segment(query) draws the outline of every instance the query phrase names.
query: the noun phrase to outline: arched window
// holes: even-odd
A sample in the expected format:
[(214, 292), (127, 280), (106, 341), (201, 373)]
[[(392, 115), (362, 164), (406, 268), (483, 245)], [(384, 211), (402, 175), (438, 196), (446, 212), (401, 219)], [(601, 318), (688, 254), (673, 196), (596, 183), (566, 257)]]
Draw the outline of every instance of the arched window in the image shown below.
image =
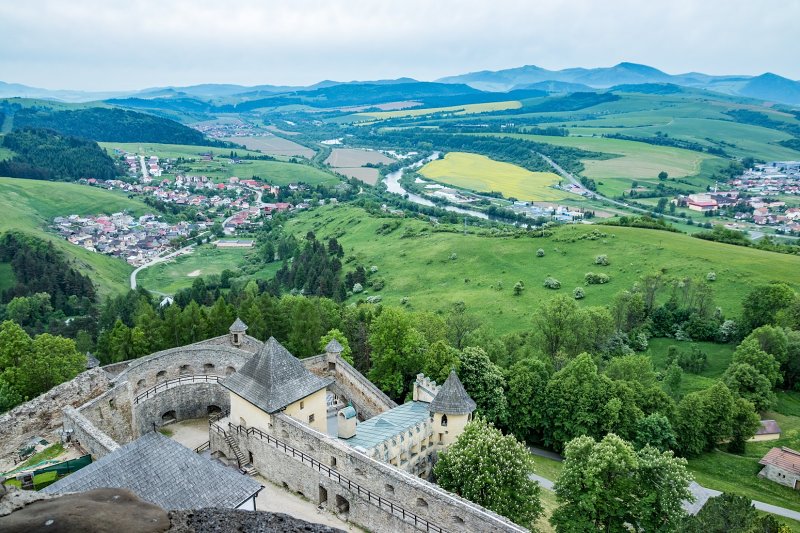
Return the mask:
[(191, 370), (189, 364), (185, 364), (180, 366), (180, 370), (179, 371), (181, 375), (187, 375), (191, 373)]
[(235, 372), (235, 368), (231, 366), (228, 366), (226, 369), (226, 376), (229, 375), (230, 375)]
[(442, 427), (446, 427), (448, 424), (447, 414), (443, 414), (441, 418), (441, 425)]
[(157, 372), (156, 377), (158, 379), (166, 377), (167, 372), (164, 370), (160, 370), (162, 371)]
[(214, 364), (210, 363), (206, 363), (204, 366), (204, 372), (208, 374), (213, 372), (215, 368)]

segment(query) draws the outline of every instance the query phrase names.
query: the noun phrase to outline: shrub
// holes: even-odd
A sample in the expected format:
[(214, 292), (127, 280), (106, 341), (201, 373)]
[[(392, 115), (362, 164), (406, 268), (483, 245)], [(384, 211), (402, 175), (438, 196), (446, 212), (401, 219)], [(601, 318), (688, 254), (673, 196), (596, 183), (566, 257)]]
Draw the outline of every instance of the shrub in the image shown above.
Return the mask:
[(714, 272), (708, 272), (706, 276), (706, 280), (710, 282), (716, 281), (716, 273)]
[(561, 283), (556, 279), (552, 277), (549, 276), (544, 280), (543, 285), (544, 287), (550, 289), (556, 290), (561, 288)]
[(375, 291), (379, 291), (383, 289), (385, 285), (385, 280), (382, 278), (378, 277), (378, 278), (373, 279), (370, 284), (371, 288)]
[(648, 346), (648, 340), (647, 335), (643, 332), (637, 332), (639, 333), (629, 335), (629, 345), (634, 351), (639, 352), (643, 352), (647, 350)]
[(573, 291), (573, 295), (576, 300), (579, 299), (583, 299), (585, 296), (585, 292), (583, 288), (581, 287), (576, 287)]
[(381, 302), (382, 300), (382, 296), (378, 295), (373, 295), (375, 296), (370, 296), (366, 298), (366, 302), (369, 304), (376, 304)]
[(536, 256), (539, 257), (544, 257), (545, 253), (544, 249), (540, 248), (539, 248), (536, 253)]
[(718, 333), (718, 337), (721, 342), (728, 342), (736, 338), (738, 333), (738, 328), (736, 323), (732, 320), (726, 320), (720, 325)]
[(359, 283), (355, 283), (352, 290), (353, 293), (356, 294), (363, 292), (363, 286)]
[(452, 260), (456, 260), (458, 256), (456, 256), (458, 255), (454, 252), (450, 254), (449, 259)]
[(524, 288), (524, 284), (522, 281), (518, 281), (515, 285), (513, 289), (515, 297), (516, 296), (522, 295), (521, 294), (525, 287)]
[(598, 265), (605, 266), (609, 266), (610, 262), (607, 255), (603, 254), (604, 255), (599, 255), (595, 257), (594, 263)]
[(701, 350), (696, 346), (692, 345), (690, 352), (684, 352), (679, 354), (676, 362), (684, 371), (694, 373), (696, 374), (702, 371), (707, 365), (707, 354)]
[(610, 277), (603, 273), (597, 273), (589, 272), (585, 274), (585, 280), (587, 284), (604, 284), (610, 282)]
[(370, 272), (372, 273), (376, 273), (378, 271), (378, 267), (376, 265), (372, 265), (370, 268)]

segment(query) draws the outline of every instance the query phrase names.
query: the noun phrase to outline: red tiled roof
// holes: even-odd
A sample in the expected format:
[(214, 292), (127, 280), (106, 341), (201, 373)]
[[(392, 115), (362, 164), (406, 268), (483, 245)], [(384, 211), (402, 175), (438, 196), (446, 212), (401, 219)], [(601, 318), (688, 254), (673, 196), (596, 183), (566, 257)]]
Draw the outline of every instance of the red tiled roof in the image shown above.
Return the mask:
[(784, 447), (779, 448), (775, 447), (770, 450), (759, 462), (758, 464), (774, 466), (788, 472), (798, 475), (800, 475), (800, 452)]

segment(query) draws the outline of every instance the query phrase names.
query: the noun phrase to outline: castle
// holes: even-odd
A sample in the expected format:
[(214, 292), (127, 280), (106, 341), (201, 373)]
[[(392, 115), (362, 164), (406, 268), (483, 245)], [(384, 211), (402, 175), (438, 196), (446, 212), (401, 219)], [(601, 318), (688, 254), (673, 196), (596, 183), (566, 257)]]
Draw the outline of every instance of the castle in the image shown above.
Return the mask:
[[(493, 512), (449, 492), (428, 481), (437, 453), (451, 444), (462, 432), (476, 406), (453, 371), (441, 386), (419, 374), (413, 386), (413, 400), (399, 406), (341, 357), (342, 346), (334, 340), (327, 345), (324, 354), (299, 361), (274, 338), (262, 343), (246, 334), (247, 326), (238, 318), (226, 335), (102, 368), (111, 375), (111, 386), (106, 392), (77, 408), (66, 407), (63, 412), (63, 435), (99, 459), (173, 421), (209, 417), (209, 447), (213, 456), (238, 466), (242, 472), (258, 474), (332, 511), (348, 521), (372, 531), (526, 531)], [(58, 481), (51, 491), (58, 492)]]

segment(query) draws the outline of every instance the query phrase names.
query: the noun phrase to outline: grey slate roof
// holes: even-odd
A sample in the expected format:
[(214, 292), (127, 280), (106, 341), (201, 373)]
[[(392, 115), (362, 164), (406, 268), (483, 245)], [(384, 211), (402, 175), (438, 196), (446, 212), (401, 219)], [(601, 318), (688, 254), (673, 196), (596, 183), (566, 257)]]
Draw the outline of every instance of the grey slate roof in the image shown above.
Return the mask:
[(780, 434), (781, 430), (779, 426), (775, 420), (761, 420), (759, 429), (757, 430), (756, 435), (773, 434)]
[(305, 368), (303, 364), (275, 339), (271, 337), (258, 352), (237, 372), (224, 379), (220, 383), (234, 393), (268, 413), (273, 413), (281, 410), (290, 404), (324, 388), (334, 381), (331, 377), (326, 379), (317, 376)]
[(243, 332), (247, 330), (248, 326), (238, 317), (237, 317), (234, 323), (230, 326), (229, 331), (234, 332)]
[(450, 374), (429, 406), (430, 412), (457, 415), (463, 415), (471, 413), (475, 410), (476, 404), (468, 395), (454, 370), (451, 370)]
[(343, 348), (341, 344), (334, 338), (325, 346), (325, 353), (335, 353), (339, 354), (343, 352)]
[(195, 509), (210, 507), (234, 508), (260, 490), (261, 485), (251, 478), (209, 459), (203, 457), (175, 441), (156, 432), (150, 432), (136, 440), (117, 449), (97, 461), (43, 489), (43, 493), (54, 494), (86, 491), (101, 488), (128, 488), (142, 499), (168, 510)]

